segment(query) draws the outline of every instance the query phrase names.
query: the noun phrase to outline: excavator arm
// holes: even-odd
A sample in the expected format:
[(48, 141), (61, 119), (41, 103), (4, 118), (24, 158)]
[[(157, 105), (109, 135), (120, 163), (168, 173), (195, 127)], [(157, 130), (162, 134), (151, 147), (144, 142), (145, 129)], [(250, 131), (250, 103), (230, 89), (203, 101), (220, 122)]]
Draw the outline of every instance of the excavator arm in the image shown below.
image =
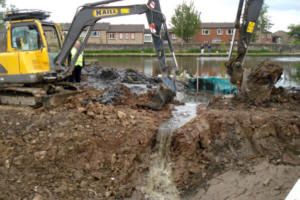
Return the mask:
[[(107, 4), (124, 0), (108, 0), (99, 2), (87, 4), (80, 7), (77, 11), (64, 42), (60, 52), (55, 61), (56, 66), (54, 76), (45, 77), (45, 79), (52, 80), (62, 80), (71, 75), (74, 68), (74, 65), (78, 57), (83, 50), (87, 42), (93, 28), (96, 23), (101, 19), (124, 16), (146, 14), (150, 29), (152, 34), (154, 46), (157, 53), (160, 66), (163, 77), (163, 81), (167, 87), (173, 91), (175, 91), (175, 82), (168, 77), (172, 74), (175, 75), (175, 68), (166, 67), (163, 38), (167, 38), (170, 50), (173, 55), (174, 61), (177, 68), (177, 63), (172, 44), (170, 40), (165, 18), (161, 11), (159, 0), (148, 0), (147, 4), (123, 6), (107, 6)], [(76, 41), (79, 37), (82, 31), (87, 28), (87, 34), (73, 59), (69, 65), (70, 66), (65, 66), (65, 61), (69, 55)]]
[[(230, 81), (239, 88), (242, 87), (243, 78), (246, 78), (244, 67), (244, 64), (248, 49), (254, 34), (257, 23), (264, 1), (262, 0), (240, 0), (239, 3), (238, 10), (235, 23), (235, 27), (231, 44), (229, 55), (229, 61), (225, 64), (227, 69), (227, 73), (230, 75), (231, 79)], [(236, 36), (238, 31), (239, 35), (237, 49), (237, 53), (233, 58), (232, 55), (233, 49)]]

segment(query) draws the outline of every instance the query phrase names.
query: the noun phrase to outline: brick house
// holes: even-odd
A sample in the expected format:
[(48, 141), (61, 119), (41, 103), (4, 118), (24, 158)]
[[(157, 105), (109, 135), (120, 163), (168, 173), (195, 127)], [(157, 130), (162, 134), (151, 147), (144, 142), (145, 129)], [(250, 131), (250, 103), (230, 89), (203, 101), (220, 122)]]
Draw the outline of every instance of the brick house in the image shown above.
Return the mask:
[[(88, 44), (144, 44), (144, 25), (113, 25), (109, 23), (97, 23), (92, 31), (88, 41)], [(61, 24), (64, 35), (67, 35), (70, 25), (71, 24)], [(85, 36), (87, 32), (88, 31), (84, 30), (81, 35), (80, 38), (86, 37)]]
[[(153, 39), (152, 41), (152, 35), (150, 29), (145, 29), (144, 34), (144, 43), (152, 43)], [(175, 33), (174, 33), (171, 31), (169, 31), (169, 33), (171, 41), (174, 44), (183, 42), (182, 41), (182, 39), (181, 38), (176, 36)]]
[(107, 44), (144, 44), (144, 32), (145, 28), (144, 25), (135, 25), (129, 24), (131, 25), (110, 25), (110, 29), (107, 32)]
[(273, 43), (273, 39), (272, 34), (271, 32), (262, 32), (264, 33), (257, 32), (257, 34), (256, 41), (254, 42), (262, 44), (268, 43), (270, 43), (268, 44)]
[(230, 43), (232, 38), (234, 27), (234, 23), (202, 23), (196, 34), (192, 38), (193, 41), (197, 43), (220, 43), (224, 42), (226, 43)]

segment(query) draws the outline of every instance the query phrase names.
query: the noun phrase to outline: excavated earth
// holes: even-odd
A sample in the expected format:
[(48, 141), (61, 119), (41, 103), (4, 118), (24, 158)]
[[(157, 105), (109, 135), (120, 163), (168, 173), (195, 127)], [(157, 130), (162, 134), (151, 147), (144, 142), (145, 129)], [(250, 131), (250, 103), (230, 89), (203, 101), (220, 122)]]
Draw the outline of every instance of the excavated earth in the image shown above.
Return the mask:
[(281, 200), (285, 198), (296, 182), (300, 177), (300, 93), (294, 94), (287, 93), (283, 88), (273, 90), (271, 100), (263, 104), (258, 107), (242, 101), (236, 97), (232, 99), (216, 98), (207, 105), (200, 106), (198, 109), (198, 116), (175, 133), (172, 140), (171, 151), (172, 160), (174, 163), (173, 174), (177, 187), (180, 191), (183, 199), (199, 199), (208, 200), (231, 199), (238, 200), (243, 199), (254, 200), (258, 199), (275, 200)]
[[(93, 84), (98, 87), (102, 85), (105, 90), (99, 90), (88, 88), (78, 95), (68, 98), (64, 104), (54, 108), (42, 108), (36, 109), (28, 107), (0, 106), (0, 200), (29, 200), (62, 199), (66, 200), (99, 199), (123, 199), (130, 196), (135, 189), (139, 175), (147, 173), (148, 161), (154, 146), (159, 125), (171, 115), (171, 111), (167, 105), (162, 111), (153, 111), (139, 107), (142, 103), (149, 103), (153, 92), (149, 91), (138, 96), (120, 82), (134, 81), (145, 84), (156, 83), (156, 79), (147, 77), (135, 71), (127, 71), (122, 79), (116, 71), (93, 67), (86, 70), (83, 85)], [(113, 83), (109, 82), (112, 78)]]
[(147, 102), (149, 94), (138, 97), (131, 94), (128, 88), (121, 86), (121, 90), (124, 95), (117, 105), (102, 105), (95, 100), (103, 92), (91, 89), (74, 97), (69, 98), (65, 104), (51, 110), (4, 106), (0, 106), (0, 120), (1, 124), (0, 137), (0, 199), (7, 200), (26, 199), (30, 200), (53, 199), (122, 199), (130, 196), (136, 185), (136, 181), (141, 173), (145, 173), (159, 124), (171, 115), (167, 106), (163, 111), (156, 112), (139, 108), (137, 104)]
[[(81, 94), (68, 98), (64, 104), (54, 108), (42, 108), (36, 109), (28, 107), (0, 106), (0, 200), (43, 200), (62, 199), (66, 200), (97, 199), (146, 199), (138, 189), (141, 185), (141, 177), (148, 175), (151, 157), (156, 149), (158, 127), (162, 122), (171, 117), (171, 109), (168, 105), (161, 111), (153, 111), (139, 106), (150, 101), (153, 92), (146, 89), (158, 86), (159, 80), (142, 75), (134, 71), (124, 71), (106, 70), (102, 68), (93, 67), (84, 69), (84, 80), (83, 84), (86, 88)], [(207, 105), (199, 105), (198, 116), (174, 133), (170, 151), (174, 180), (182, 199), (207, 199), (211, 200), (230, 199), (267, 199), (277, 200), (284, 198), (300, 176), (300, 102), (299, 93), (291, 94), (282, 89), (273, 90), (271, 100), (258, 106), (242, 101), (237, 97), (232, 99), (216, 98)], [(127, 87), (126, 83), (135, 84), (135, 87)]]

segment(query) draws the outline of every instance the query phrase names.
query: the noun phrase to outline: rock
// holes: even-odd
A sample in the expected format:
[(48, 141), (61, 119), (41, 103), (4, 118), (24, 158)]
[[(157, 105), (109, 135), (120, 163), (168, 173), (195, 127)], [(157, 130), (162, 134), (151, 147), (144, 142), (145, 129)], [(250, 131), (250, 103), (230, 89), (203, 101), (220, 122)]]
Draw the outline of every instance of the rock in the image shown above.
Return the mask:
[(34, 153), (34, 156), (36, 160), (43, 160), (45, 157), (47, 153), (46, 151), (42, 151)]
[(10, 162), (11, 161), (7, 160), (5, 162), (5, 168), (8, 169), (10, 168)]
[(92, 117), (93, 116), (96, 114), (92, 111), (89, 111), (88, 110), (87, 115)]
[(82, 113), (86, 111), (86, 109), (82, 107), (78, 107), (77, 110), (78, 112)]
[(34, 200), (43, 200), (42, 196), (38, 194), (37, 193), (33, 199)]
[(112, 192), (111, 191), (107, 191), (106, 193), (105, 191), (105, 197), (107, 198), (111, 196), (112, 194)]
[(120, 111), (118, 111), (117, 114), (118, 118), (122, 120), (126, 118), (127, 116), (124, 112)]
[(265, 187), (269, 186), (271, 179), (269, 178), (265, 180), (263, 184)]

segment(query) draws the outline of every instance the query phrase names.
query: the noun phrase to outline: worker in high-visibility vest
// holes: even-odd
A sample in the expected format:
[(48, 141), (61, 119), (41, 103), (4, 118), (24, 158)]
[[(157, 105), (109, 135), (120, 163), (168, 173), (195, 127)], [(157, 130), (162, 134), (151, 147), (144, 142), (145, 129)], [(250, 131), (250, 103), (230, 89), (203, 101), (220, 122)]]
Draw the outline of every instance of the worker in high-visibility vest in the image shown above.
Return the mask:
[[(78, 84), (81, 80), (81, 71), (84, 65), (84, 60), (83, 53), (81, 53), (78, 58), (75, 64), (75, 68), (74, 69), (71, 78), (70, 76), (70, 81), (73, 82), (77, 82)], [(71, 49), (72, 61), (75, 56), (80, 46), (80, 42), (78, 41), (76, 41), (76, 42), (72, 50)]]

